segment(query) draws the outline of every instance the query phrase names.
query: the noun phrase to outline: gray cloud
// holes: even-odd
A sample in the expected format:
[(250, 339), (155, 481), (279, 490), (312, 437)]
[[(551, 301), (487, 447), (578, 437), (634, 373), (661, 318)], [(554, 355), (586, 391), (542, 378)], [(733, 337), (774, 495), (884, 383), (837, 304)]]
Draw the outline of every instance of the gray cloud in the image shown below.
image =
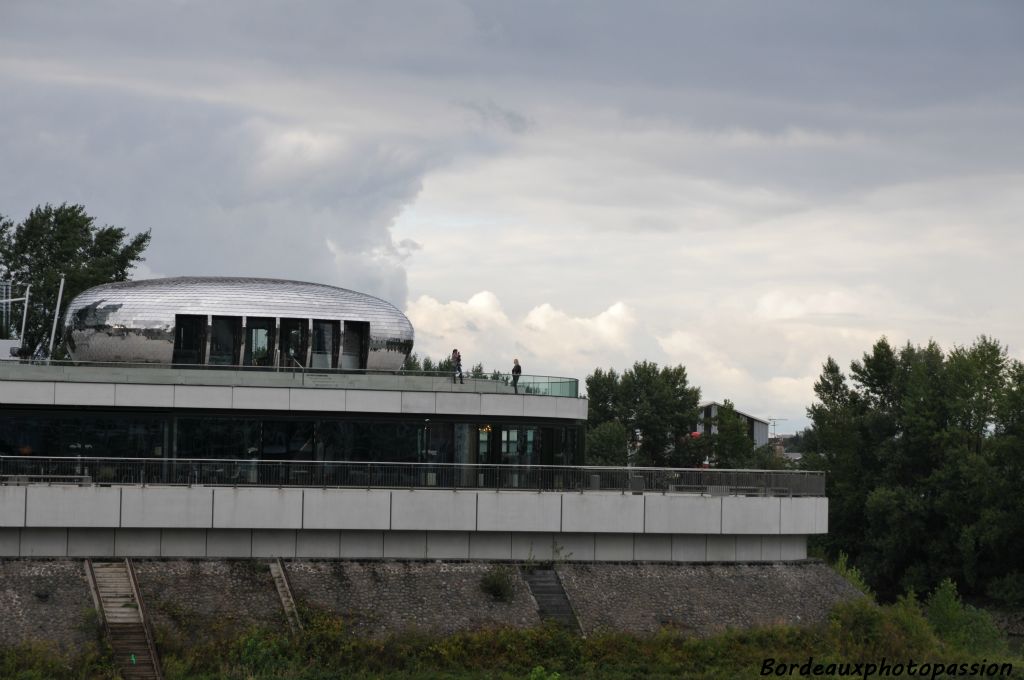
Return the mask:
[[(620, 3), (482, 2), (392, 3), (171, 1), (153, 4), (108, 0), (96, 3), (8, 1), (0, 9), (0, 212), (18, 219), (39, 202), (81, 201), (100, 221), (154, 233), (146, 268), (157, 274), (249, 274), (316, 280), (364, 290), (401, 305), (427, 296), (449, 311), (481, 291), (493, 291), (511, 320), (553, 304), (548, 329), (583, 328), (620, 300), (637, 320), (612, 344), (582, 347), (562, 361), (574, 371), (636, 357), (695, 362), (692, 372), (730, 397), (800, 422), (809, 376), (827, 352), (849, 353), (877, 332), (962, 342), (983, 331), (1012, 338), (1022, 333), (1012, 292), (1019, 288), (1023, 121), (1024, 6), (1014, 2), (819, 3), (808, 0)], [(502, 363), (510, 351), (562, 343), (556, 336), (522, 338), (500, 329), (480, 349)], [(453, 329), (439, 329), (436, 346), (448, 346)]]

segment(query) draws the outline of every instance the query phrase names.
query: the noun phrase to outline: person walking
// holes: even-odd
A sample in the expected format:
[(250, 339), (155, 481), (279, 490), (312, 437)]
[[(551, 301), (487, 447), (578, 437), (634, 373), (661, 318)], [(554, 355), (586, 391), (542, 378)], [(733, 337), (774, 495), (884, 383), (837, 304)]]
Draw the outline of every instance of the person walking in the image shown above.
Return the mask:
[(455, 383), (457, 377), (460, 384), (464, 384), (461, 355), (456, 347), (452, 353), (451, 360), (453, 372), (453, 383)]
[(514, 358), (514, 365), (512, 369), (512, 385), (514, 389), (515, 394), (519, 394), (518, 393), (517, 385), (522, 371), (522, 369), (517, 358)]

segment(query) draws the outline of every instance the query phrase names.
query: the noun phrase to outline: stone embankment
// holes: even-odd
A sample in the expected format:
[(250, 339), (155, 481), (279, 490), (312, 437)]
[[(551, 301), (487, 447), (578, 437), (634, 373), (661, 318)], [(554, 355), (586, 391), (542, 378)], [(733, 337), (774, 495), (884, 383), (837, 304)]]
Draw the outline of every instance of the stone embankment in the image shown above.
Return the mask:
[[(858, 593), (829, 567), (816, 562), (781, 564), (645, 564), (577, 563), (556, 565), (559, 576), (585, 635), (605, 630), (650, 634), (668, 626), (695, 635), (708, 635), (728, 627), (740, 628), (780, 623), (801, 625), (823, 621), (833, 605)], [(300, 611), (321, 610), (341, 616), (356, 635), (375, 637), (406, 631), (441, 635), (501, 626), (530, 627), (540, 622), (535, 601), (518, 565), (507, 565), (508, 593), (503, 602), (482, 591), (481, 581), (496, 565), (482, 562), (342, 561), (288, 561), (286, 567)], [(255, 560), (134, 560), (141, 591), (159, 639), (186, 641), (203, 638), (235, 636), (251, 626), (286, 627), (285, 617), (266, 562)], [(0, 646), (33, 639), (48, 640), (66, 648), (79, 647), (96, 638), (93, 605), (81, 560), (19, 560), (0, 560)]]

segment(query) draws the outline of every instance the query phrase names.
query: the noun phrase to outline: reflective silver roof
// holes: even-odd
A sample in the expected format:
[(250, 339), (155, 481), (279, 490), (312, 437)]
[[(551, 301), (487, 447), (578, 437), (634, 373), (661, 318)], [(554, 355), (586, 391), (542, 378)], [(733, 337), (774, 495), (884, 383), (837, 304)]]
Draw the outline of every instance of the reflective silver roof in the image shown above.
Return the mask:
[[(74, 358), (95, 361), (148, 361), (170, 364), (170, 349), (161, 345), (172, 344), (176, 315), (202, 315), (314, 319), (366, 322), (370, 325), (370, 356), (368, 368), (397, 369), (413, 346), (414, 330), (407, 317), (392, 304), (367, 294), (323, 284), (263, 278), (215, 277), (176, 277), (105, 284), (84, 291), (72, 301), (64, 318)], [(97, 334), (119, 341), (113, 344)]]

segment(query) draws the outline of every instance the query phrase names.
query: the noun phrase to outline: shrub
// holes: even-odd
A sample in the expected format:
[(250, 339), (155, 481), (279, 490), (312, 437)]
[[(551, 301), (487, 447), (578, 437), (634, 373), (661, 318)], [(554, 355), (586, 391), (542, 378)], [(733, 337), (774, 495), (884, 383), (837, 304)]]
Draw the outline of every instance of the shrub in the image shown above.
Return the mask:
[(1002, 653), (1006, 651), (1006, 643), (1001, 633), (987, 613), (972, 606), (963, 604), (960, 599), (956, 587), (950, 579), (944, 579), (927, 600), (927, 618), (938, 637), (960, 651), (977, 654)]
[(987, 594), (994, 599), (1006, 605), (1013, 607), (1020, 607), (1024, 606), (1024, 573), (1014, 571), (1003, 576), (992, 580), (989, 584), (987, 590)]
[(856, 567), (849, 563), (848, 555), (844, 552), (840, 551), (836, 562), (833, 568), (852, 585), (870, 598), (874, 598), (874, 593), (864, 578), (862, 573)]
[(496, 565), (488, 570), (481, 578), (481, 589), (496, 601), (503, 602), (507, 602), (511, 601), (513, 594), (513, 573), (511, 568), (503, 565)]

